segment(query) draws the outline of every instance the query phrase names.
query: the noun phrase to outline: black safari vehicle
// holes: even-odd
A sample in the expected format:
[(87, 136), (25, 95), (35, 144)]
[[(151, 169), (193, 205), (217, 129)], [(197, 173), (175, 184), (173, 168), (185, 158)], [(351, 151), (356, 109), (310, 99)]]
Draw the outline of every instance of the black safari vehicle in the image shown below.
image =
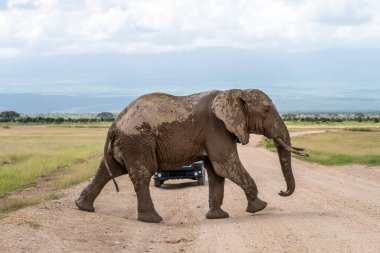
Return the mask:
[(162, 171), (158, 170), (154, 175), (154, 184), (156, 187), (160, 187), (164, 182), (165, 181), (171, 179), (190, 179), (197, 180), (199, 186), (200, 185), (204, 185), (205, 181), (205, 172), (202, 161), (198, 161), (193, 163), (174, 170), (166, 171)]

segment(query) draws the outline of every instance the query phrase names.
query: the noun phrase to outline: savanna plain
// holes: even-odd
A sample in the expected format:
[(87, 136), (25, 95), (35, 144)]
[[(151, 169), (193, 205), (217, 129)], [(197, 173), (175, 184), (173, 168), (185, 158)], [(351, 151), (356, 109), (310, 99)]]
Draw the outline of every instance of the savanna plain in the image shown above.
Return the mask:
[(108, 184), (95, 202), (96, 213), (88, 213), (77, 210), (74, 201), (96, 171), (101, 157), (108, 124), (32, 125), (0, 125), (0, 252), (206, 252), (380, 252), (380, 125), (375, 123), (303, 124), (287, 122), (292, 138), (293, 145), (306, 148), (312, 157), (306, 158), (293, 157), (293, 166), (296, 182), (296, 192), (289, 198), (278, 197), (277, 192), (285, 187), (277, 156), (270, 140), (252, 134), (249, 145), (238, 145), (239, 155), (244, 166), (257, 183), (260, 198), (268, 202), (267, 208), (256, 214), (245, 213), (246, 201), (243, 191), (235, 184), (227, 180), (225, 187), (224, 209), (230, 214), (230, 218), (221, 220), (206, 220), (205, 215), (208, 209), (208, 185), (199, 186), (194, 182), (184, 180), (168, 181), (159, 189), (151, 185), (152, 197), (157, 210), (165, 220), (159, 224), (148, 224), (137, 221), (136, 196), (132, 184), (127, 175), (117, 178), (121, 191), (117, 194), (112, 183)]

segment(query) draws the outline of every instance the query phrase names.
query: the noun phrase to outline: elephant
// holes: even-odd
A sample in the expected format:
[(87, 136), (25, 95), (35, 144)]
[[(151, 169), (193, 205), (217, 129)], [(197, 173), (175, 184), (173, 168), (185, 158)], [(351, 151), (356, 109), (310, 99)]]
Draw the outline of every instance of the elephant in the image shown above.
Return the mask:
[(104, 150), (104, 154), (95, 177), (83, 191), (75, 202), (79, 210), (95, 212), (93, 203), (107, 182), (113, 180), (118, 191), (114, 178), (128, 173), (133, 184), (137, 199), (138, 220), (145, 222), (157, 223), (162, 221), (162, 217), (156, 212), (149, 190), (150, 179), (157, 170), (171, 170), (196, 161), (203, 161), (207, 172), (209, 184), (209, 209), (206, 215), (208, 219), (228, 218), (229, 214), (222, 209), (225, 178), (229, 179), (241, 187), (245, 194), (248, 202), (246, 212), (255, 213), (265, 208), (268, 204), (258, 197), (258, 190), (255, 182), (246, 170), (239, 159), (237, 148), (237, 143), (248, 144), (251, 133), (262, 135), (273, 140), (278, 153), (281, 169), (287, 185), (286, 191), (280, 191), (279, 195), (284, 197), (292, 195), (295, 189), (295, 182), (292, 171), (291, 160), (291, 152), (301, 155), (307, 156), (301, 148), (292, 147), (288, 130), (271, 99), (263, 91), (256, 89), (233, 89), (222, 91), (216, 90), (184, 96), (176, 96), (163, 93), (153, 93), (144, 95), (131, 102), (116, 118), (108, 130)]

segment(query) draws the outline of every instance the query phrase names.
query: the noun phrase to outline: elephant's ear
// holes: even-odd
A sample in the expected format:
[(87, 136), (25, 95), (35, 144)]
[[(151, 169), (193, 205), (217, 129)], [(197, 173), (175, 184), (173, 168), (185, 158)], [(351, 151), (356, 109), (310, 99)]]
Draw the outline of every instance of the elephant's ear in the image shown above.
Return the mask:
[(212, 112), (214, 113), (216, 117), (223, 121), (228, 131), (236, 135), (240, 142), (244, 145), (249, 142), (249, 134), (248, 130), (247, 117), (244, 110), (243, 106), (243, 101), (241, 97), (243, 91), (239, 90), (227, 90), (229, 91), (224, 91), (217, 95), (213, 101), (211, 107)]

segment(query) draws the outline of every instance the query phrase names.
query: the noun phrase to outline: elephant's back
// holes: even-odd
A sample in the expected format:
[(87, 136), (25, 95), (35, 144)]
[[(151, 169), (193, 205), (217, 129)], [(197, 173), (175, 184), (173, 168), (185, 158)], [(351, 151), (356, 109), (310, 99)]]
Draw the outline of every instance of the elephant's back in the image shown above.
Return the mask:
[(189, 119), (194, 113), (194, 105), (191, 101), (187, 101), (184, 97), (179, 97), (161, 93), (152, 93), (140, 97), (134, 101), (120, 114), (116, 120), (116, 128), (126, 134), (140, 134), (147, 131), (155, 131), (164, 124), (169, 124), (175, 122), (183, 122)]

